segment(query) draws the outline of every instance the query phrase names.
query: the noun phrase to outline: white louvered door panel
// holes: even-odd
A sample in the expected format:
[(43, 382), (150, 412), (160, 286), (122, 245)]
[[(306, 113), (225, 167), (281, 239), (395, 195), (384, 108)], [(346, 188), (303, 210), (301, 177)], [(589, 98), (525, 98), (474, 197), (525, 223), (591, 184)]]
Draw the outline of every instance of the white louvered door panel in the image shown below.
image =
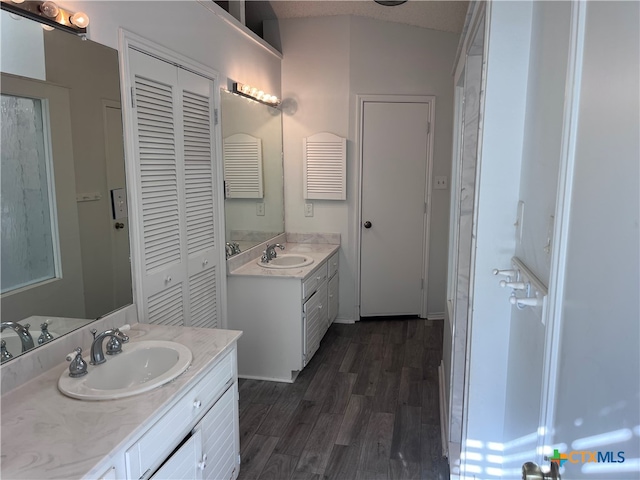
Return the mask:
[(304, 172), (303, 179), (303, 191), (305, 199), (346, 200), (346, 139), (333, 134), (324, 132), (303, 139)]
[(239, 198), (245, 199), (250, 198), (264, 198), (263, 181), (262, 148), (262, 139), (243, 133), (239, 133), (225, 137), (223, 147), (224, 175), (226, 192), (225, 196), (230, 199)]
[(214, 85), (211, 80), (181, 69), (178, 73), (182, 106), (183, 143), (184, 159), (184, 205), (186, 236), (186, 252), (188, 260), (188, 316), (185, 320), (185, 325), (214, 328), (218, 326), (220, 309), (217, 296), (219, 268), (218, 262), (216, 222), (217, 206), (215, 184), (214, 154), (215, 150), (213, 128), (213, 93)]
[(236, 440), (238, 436), (236, 422), (238, 415), (238, 403), (236, 395), (236, 384), (233, 384), (216, 403), (203, 418), (196, 428), (202, 431), (202, 452), (207, 455), (207, 460), (203, 475), (203, 480), (230, 480), (237, 477), (238, 467), (237, 463), (238, 451)]
[(184, 325), (184, 308), (187, 302), (186, 265), (183, 249), (184, 235), (182, 208), (183, 188), (182, 155), (180, 141), (179, 93), (177, 87), (177, 67), (130, 49), (131, 80), (134, 100), (133, 116), (136, 163), (137, 202), (140, 212), (140, 224), (139, 253), (143, 271), (142, 288), (144, 295), (144, 322), (174, 325)]

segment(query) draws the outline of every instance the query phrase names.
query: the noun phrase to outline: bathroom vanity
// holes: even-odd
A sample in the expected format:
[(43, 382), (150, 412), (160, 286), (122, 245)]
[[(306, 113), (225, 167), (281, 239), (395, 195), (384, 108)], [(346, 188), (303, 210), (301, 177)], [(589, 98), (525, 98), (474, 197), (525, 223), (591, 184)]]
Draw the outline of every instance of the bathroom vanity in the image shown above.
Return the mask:
[(338, 290), (339, 244), (286, 243), (283, 251), (277, 250), (278, 255), (305, 256), (314, 260), (310, 265), (293, 268), (269, 268), (261, 265), (260, 259), (253, 259), (229, 273), (227, 282), (228, 296), (228, 328), (243, 330), (243, 337), (238, 346), (238, 369), (240, 377), (287, 382), (292, 382), (312, 358), (329, 326), (336, 318), (338, 310)]
[[(2, 396), (2, 477), (14, 479), (26, 478), (69, 479), (89, 478), (104, 479), (176, 478), (171, 473), (179, 471), (179, 478), (202, 479), (235, 479), (239, 472), (239, 440), (236, 344), (242, 333), (227, 330), (134, 324), (129, 332), (130, 343), (124, 344), (123, 350), (136, 341), (154, 340), (178, 342), (190, 349), (193, 356), (191, 366), (173, 381), (143, 394), (115, 400), (83, 401), (64, 396), (57, 388), (58, 380), (66, 364), (62, 363)], [(89, 365), (89, 369), (101, 367)]]

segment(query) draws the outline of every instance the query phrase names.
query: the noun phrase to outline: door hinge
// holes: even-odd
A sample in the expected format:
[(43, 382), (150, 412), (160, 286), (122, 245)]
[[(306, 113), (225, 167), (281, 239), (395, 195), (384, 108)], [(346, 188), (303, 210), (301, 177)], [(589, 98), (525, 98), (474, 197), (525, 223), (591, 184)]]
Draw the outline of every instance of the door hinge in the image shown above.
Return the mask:
[(136, 108), (135, 101), (135, 91), (133, 85), (131, 88), (131, 104), (132, 108)]
[(241, 456), (242, 455), (238, 454), (237, 463), (239, 466), (241, 463)]
[(427, 134), (431, 133), (430, 132), (430, 128), (431, 124), (429, 121), (427, 124)]
[(424, 212), (425, 214), (428, 213), (428, 206), (426, 202), (424, 204)]
[(424, 290), (424, 278), (422, 278), (421, 281), (421, 290)]
[(214, 125), (217, 125), (218, 123), (218, 110), (216, 107), (214, 110)]

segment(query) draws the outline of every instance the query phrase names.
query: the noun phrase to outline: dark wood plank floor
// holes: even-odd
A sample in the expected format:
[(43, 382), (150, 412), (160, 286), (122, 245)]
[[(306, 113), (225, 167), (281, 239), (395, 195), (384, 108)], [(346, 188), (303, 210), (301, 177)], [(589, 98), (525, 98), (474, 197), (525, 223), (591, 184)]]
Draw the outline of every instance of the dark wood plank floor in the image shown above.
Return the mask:
[(442, 342), (443, 322), (417, 319), (362, 320), (354, 325), (333, 324), (325, 336), (317, 353), (293, 384), (241, 379), (239, 383), (241, 467), (238, 479), (309, 480), (331, 479), (358, 480), (405, 479), (443, 480), (449, 478), (448, 464), (441, 454), (437, 368), (442, 356)]

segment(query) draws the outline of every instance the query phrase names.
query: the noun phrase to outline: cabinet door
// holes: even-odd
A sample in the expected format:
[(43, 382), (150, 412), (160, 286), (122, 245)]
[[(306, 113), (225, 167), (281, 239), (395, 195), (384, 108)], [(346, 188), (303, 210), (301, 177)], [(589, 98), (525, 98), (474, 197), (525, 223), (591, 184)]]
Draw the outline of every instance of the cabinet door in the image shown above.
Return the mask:
[(338, 292), (339, 290), (338, 275), (336, 275), (330, 279), (328, 283), (328, 306), (327, 310), (328, 316), (328, 325), (330, 326), (332, 322), (336, 319), (338, 312)]
[(201, 432), (197, 429), (182, 446), (176, 451), (167, 460), (154, 474), (150, 479), (163, 480), (178, 480), (189, 479), (198, 480), (202, 479), (202, 469), (206, 460), (202, 454), (202, 445)]
[(239, 442), (237, 386), (235, 382), (216, 403), (203, 418), (195, 428), (202, 433), (202, 450), (206, 458), (202, 474), (203, 480), (231, 480), (236, 478), (238, 474)]
[(309, 362), (319, 347), (322, 338), (327, 328), (327, 315), (326, 311), (327, 297), (327, 285), (325, 281), (318, 289), (314, 295), (303, 305), (303, 313), (305, 321), (305, 346), (304, 350), (305, 358), (305, 366)]
[(184, 170), (184, 205), (186, 249), (188, 279), (189, 315), (185, 324), (190, 326), (214, 328), (218, 326), (219, 312), (219, 303), (217, 297), (220, 256), (217, 252), (217, 233), (216, 224), (217, 209), (216, 174), (214, 166), (213, 95), (214, 82), (194, 73), (178, 69), (178, 83), (181, 97), (183, 166)]
[(217, 297), (222, 250), (217, 241), (218, 200), (213, 121), (215, 81), (134, 50), (129, 50), (132, 92), (134, 96), (132, 117), (136, 172), (135, 184), (136, 198), (134, 237), (139, 239), (135, 246), (138, 268), (142, 278), (142, 320), (157, 324), (208, 327), (218, 327), (220, 303)]
[(180, 100), (177, 88), (177, 70), (175, 66), (131, 49), (129, 54), (133, 100), (132, 119), (136, 175), (135, 182), (135, 203), (137, 207), (132, 213), (134, 220), (131, 227), (138, 241), (134, 247), (138, 259), (136, 265), (142, 277), (143, 311), (142, 319), (151, 323), (169, 325), (184, 325), (184, 309), (187, 303), (186, 265), (182, 247), (184, 234), (182, 209), (183, 187), (183, 174), (179, 140), (180, 132), (177, 120)]

